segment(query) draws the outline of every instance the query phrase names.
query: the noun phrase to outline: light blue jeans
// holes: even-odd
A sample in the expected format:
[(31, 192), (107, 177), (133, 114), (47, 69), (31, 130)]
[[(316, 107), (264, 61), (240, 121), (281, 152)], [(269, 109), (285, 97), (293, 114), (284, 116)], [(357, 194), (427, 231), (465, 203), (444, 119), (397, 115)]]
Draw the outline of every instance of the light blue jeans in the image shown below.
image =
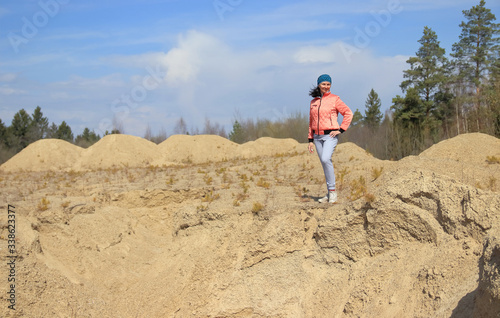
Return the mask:
[(335, 190), (335, 178), (334, 169), (332, 161), (332, 156), (335, 149), (338, 143), (338, 136), (332, 137), (329, 135), (318, 135), (314, 134), (314, 143), (321, 163), (323, 168), (327, 186), (327, 190)]

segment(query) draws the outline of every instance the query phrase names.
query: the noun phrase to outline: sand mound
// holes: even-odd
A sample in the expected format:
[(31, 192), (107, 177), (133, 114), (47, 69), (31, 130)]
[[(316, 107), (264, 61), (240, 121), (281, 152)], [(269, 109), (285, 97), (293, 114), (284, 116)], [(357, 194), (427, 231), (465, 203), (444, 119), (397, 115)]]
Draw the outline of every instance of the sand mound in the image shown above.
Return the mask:
[(465, 162), (484, 163), (488, 156), (493, 156), (500, 157), (500, 139), (496, 138), (492, 136), (480, 133), (472, 133), (459, 135), (453, 138), (442, 141), (432, 146), (420, 154), (419, 157), (424, 158), (430, 158), (434, 160), (439, 159)]
[(299, 144), (296, 140), (289, 138), (278, 139), (274, 138), (267, 137), (263, 137), (254, 141), (250, 141), (243, 144), (239, 146), (239, 154), (244, 158), (249, 158), (257, 156), (269, 156), (294, 151)]
[(58, 139), (41, 139), (29, 145), (24, 149), (9, 160), (1, 165), (0, 169), (4, 171), (14, 171), (18, 170), (37, 171), (49, 171), (70, 170), (73, 165), (81, 156), (83, 149), (68, 142)]
[(150, 165), (158, 155), (157, 145), (145, 139), (136, 136), (117, 134), (105, 136), (96, 143), (82, 152), (79, 162), (74, 166), (75, 170), (83, 170), (104, 169), (114, 167), (135, 167), (140, 166), (144, 167)]
[[(178, 136), (157, 147), (124, 135), (115, 139), (107, 138), (95, 147), (111, 157), (117, 152), (131, 164), (145, 165), (142, 154), (135, 153), (125, 146), (141, 147), (143, 153), (158, 152), (170, 161), (182, 161), (188, 155), (211, 159), (217, 151), (222, 159), (201, 165), (188, 164), (162, 169), (93, 170), (82, 173), (2, 173), (0, 200), (16, 208), (16, 289), (16, 312), (0, 306), (0, 317), (69, 317), (81, 315), (96, 317), (414, 317), (493, 317), (500, 308), (498, 269), (500, 265), (500, 195), (497, 189), (479, 187), (477, 176), (495, 176), (500, 165), (415, 156), (396, 162), (378, 160), (352, 143), (339, 144), (333, 159), (336, 166), (339, 201), (335, 204), (319, 204), (316, 200), (324, 194), (324, 176), (317, 155), (293, 150), (278, 156), (262, 156), (257, 160), (242, 160), (239, 146), (213, 136)], [(287, 141), (262, 139), (244, 147), (261, 143), (263, 149), (254, 148), (255, 156), (278, 149)], [(6, 247), (10, 230), (8, 220), (0, 217), (0, 240)], [(10, 285), (0, 283), (0, 302), (8, 303)], [(225, 151), (234, 153), (237, 160), (222, 160)], [(0, 266), (0, 276), (8, 278), (9, 266)], [(381, 175), (372, 177), (372, 168), (382, 168)], [(477, 155), (478, 160), (493, 154), (489, 151)], [(307, 145), (290, 143), (291, 149)]]
[[(107, 135), (86, 150), (63, 141), (55, 139), (39, 140), (28, 147), (0, 167), (4, 171), (24, 170), (28, 171), (59, 170), (92, 170), (116, 167), (138, 167), (171, 165), (175, 163), (192, 163), (219, 162), (236, 158), (251, 158), (259, 156), (272, 156), (278, 154), (292, 153), (303, 154), (307, 151), (307, 144), (301, 144), (292, 139), (277, 139), (266, 137), (239, 145), (219, 136), (211, 135), (174, 135), (158, 145), (139, 137), (127, 135)], [(410, 170), (414, 166), (424, 166), (435, 171), (443, 170), (439, 167), (445, 162), (450, 168), (443, 171), (454, 177), (464, 176), (471, 179), (478, 177), (486, 185), (489, 172), (492, 178), (497, 178), (498, 171), (493, 171), (486, 161), (489, 156), (500, 158), (500, 140), (494, 137), (478, 133), (459, 136), (438, 143), (417, 156), (411, 156), (400, 160), (400, 166), (406, 165)], [(379, 160), (353, 143), (347, 142), (338, 145), (334, 155), (335, 162), (338, 166), (346, 164), (357, 163), (357, 169), (370, 170), (383, 165), (392, 166), (392, 162)]]
[(275, 139), (266, 137), (240, 145), (236, 144), (225, 138), (214, 135), (174, 135), (158, 145), (139, 137), (128, 135), (120, 134), (116, 135), (107, 135), (86, 150), (66, 142), (54, 139), (46, 139), (38, 141), (28, 147), (3, 165), (2, 170), (7, 171), (23, 170), (32, 171), (55, 170), (88, 170), (105, 169), (113, 167), (137, 167), (171, 165), (177, 163), (193, 163), (218, 162), (235, 158), (250, 158), (258, 156), (266, 156), (295, 151), (300, 144), (292, 139)]
[(347, 143), (342, 143), (338, 145), (333, 155), (341, 162), (364, 161), (370, 161), (374, 160), (377, 161), (381, 161), (374, 157), (368, 152), (362, 148), (355, 144), (350, 142), (345, 142)]
[(170, 162), (185, 163), (189, 162), (196, 163), (200, 163), (214, 161), (220, 161), (233, 158), (237, 156), (237, 149), (238, 145), (222, 137), (214, 135), (197, 135), (193, 136), (187, 135), (173, 135), (158, 145), (159, 157), (155, 162), (156, 165), (161, 165), (165, 162)]
[(386, 166), (389, 168), (410, 171), (431, 171), (437, 174), (447, 176), (460, 182), (484, 189), (496, 191), (500, 190), (497, 180), (500, 180), (500, 170), (498, 164), (492, 164), (487, 162), (487, 157), (493, 157), (500, 158), (500, 139), (488, 135), (477, 133), (461, 135), (434, 145), (417, 156), (409, 156), (395, 162), (393, 166)]

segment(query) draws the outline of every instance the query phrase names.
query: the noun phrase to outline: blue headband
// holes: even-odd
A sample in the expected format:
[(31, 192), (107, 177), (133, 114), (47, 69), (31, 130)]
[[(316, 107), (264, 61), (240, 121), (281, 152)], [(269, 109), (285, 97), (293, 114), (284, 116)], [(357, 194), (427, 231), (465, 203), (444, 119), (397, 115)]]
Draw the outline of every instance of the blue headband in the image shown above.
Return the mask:
[(330, 83), (332, 82), (331, 78), (328, 74), (324, 74), (320, 76), (319, 75), (317, 82), (318, 85), (323, 82), (325, 82), (325, 81)]

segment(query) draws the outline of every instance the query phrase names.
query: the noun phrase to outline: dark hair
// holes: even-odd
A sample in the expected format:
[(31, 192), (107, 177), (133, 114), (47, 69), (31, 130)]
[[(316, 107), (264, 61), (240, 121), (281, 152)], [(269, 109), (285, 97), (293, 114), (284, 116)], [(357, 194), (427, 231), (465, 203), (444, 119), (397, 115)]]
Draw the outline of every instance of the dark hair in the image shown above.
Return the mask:
[(318, 86), (311, 88), (309, 92), (309, 95), (314, 98), (321, 97), (321, 92), (319, 86)]

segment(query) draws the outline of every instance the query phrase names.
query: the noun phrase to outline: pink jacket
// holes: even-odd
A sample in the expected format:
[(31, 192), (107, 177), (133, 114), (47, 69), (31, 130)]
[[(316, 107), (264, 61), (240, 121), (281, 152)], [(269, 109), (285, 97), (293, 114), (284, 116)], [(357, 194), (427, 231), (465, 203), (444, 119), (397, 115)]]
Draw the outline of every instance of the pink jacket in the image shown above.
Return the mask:
[[(314, 134), (323, 135), (328, 130), (339, 130), (342, 132), (348, 129), (352, 119), (353, 114), (349, 107), (336, 95), (331, 93), (327, 93), (321, 98), (314, 98), (310, 104), (310, 116), (308, 138), (310, 142), (313, 138)], [(338, 115), (339, 113), (343, 115), (343, 119), (341, 125), (338, 124)]]

